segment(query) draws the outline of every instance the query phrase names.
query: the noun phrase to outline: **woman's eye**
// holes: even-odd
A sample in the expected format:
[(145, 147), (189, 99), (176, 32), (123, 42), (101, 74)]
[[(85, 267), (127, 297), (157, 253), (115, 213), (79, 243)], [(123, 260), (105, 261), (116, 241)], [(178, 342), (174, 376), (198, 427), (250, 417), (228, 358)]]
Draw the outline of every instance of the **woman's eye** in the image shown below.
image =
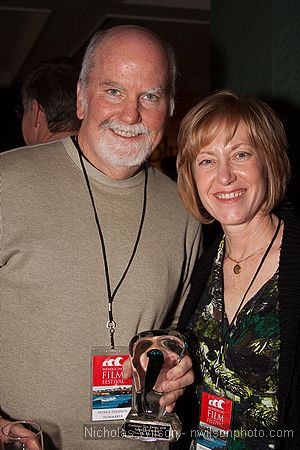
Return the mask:
[(212, 162), (212, 160), (208, 159), (203, 159), (205, 160), (201, 160), (197, 161), (197, 165), (200, 166), (207, 166), (211, 164)]
[(251, 156), (250, 153), (249, 153), (245, 151), (241, 151), (237, 153), (236, 152), (235, 158), (239, 160), (246, 159)]

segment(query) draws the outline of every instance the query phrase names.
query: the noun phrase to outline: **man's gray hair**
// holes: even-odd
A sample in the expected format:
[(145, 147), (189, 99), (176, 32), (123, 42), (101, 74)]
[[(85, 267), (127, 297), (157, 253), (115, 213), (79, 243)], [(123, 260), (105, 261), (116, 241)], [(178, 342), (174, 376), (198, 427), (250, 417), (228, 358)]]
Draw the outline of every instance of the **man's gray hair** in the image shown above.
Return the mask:
[[(95, 54), (96, 50), (105, 37), (108, 30), (98, 30), (92, 37), (86, 49), (83, 59), (82, 66), (79, 78), (80, 88), (83, 97), (83, 101), (86, 101), (86, 93), (89, 82), (91, 72), (94, 67), (95, 61)], [(156, 38), (166, 53), (168, 64), (168, 84), (169, 106), (169, 113), (171, 117), (175, 107), (175, 93), (176, 89), (177, 67), (176, 57), (173, 49), (171, 45), (163, 40), (162, 38), (153, 32), (145, 29), (147, 31), (156, 37)]]

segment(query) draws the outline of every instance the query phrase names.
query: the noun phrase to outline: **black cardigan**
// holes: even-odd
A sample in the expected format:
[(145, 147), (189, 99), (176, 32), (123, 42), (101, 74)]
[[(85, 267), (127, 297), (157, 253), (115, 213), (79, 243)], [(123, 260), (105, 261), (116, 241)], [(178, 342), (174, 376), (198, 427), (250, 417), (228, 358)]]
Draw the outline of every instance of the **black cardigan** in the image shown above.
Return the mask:
[[(300, 374), (300, 218), (288, 211), (282, 211), (277, 213), (284, 221), (284, 232), (280, 254), (279, 269), (279, 311), (281, 340), (279, 370), (279, 383), (278, 396), (279, 408), (277, 449), (300, 450), (300, 386), (299, 382)], [(178, 330), (183, 333), (198, 304), (202, 292), (206, 284), (220, 240), (220, 236), (198, 261), (195, 266), (192, 276), (190, 293), (183, 307), (178, 324)]]

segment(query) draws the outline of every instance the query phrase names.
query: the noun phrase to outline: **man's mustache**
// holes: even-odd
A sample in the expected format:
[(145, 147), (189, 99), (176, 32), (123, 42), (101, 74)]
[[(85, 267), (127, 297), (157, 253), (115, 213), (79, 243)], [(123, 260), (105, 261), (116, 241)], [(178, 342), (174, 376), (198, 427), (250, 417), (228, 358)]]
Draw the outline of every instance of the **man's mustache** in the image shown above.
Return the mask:
[(116, 131), (128, 133), (134, 135), (146, 134), (150, 134), (150, 130), (141, 123), (136, 124), (132, 125), (125, 124), (115, 120), (107, 120), (100, 124), (99, 129), (100, 130), (106, 129), (110, 129), (114, 131)]

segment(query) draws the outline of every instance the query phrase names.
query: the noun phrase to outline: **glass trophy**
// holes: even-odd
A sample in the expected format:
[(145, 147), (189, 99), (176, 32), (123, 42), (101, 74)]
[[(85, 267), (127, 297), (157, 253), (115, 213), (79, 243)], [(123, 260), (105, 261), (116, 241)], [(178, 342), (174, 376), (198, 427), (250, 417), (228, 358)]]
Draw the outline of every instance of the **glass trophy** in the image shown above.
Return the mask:
[(129, 349), (133, 373), (132, 392), (132, 407), (122, 426), (122, 436), (128, 438), (146, 441), (167, 441), (171, 442), (179, 439), (182, 427), (178, 416), (174, 413), (167, 413), (164, 408), (160, 406), (159, 401), (163, 394), (161, 387), (162, 383), (166, 380), (166, 374), (168, 370), (179, 363), (186, 351), (186, 342), (183, 335), (174, 330), (162, 329), (156, 330), (145, 331), (134, 336), (129, 345)]

